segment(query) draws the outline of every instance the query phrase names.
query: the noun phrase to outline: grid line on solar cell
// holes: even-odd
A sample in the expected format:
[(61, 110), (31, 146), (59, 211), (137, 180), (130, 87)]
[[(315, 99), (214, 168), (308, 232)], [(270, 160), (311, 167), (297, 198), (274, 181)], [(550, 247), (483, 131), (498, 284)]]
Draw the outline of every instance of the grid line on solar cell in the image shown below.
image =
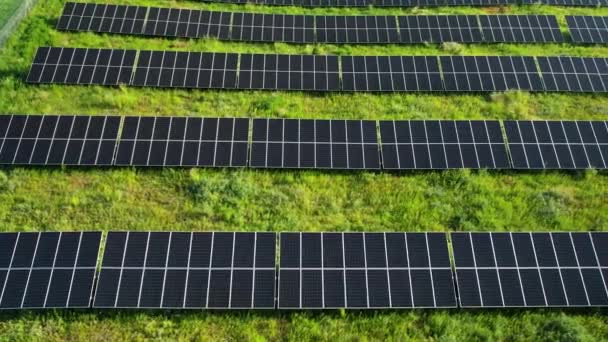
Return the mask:
[(580, 43), (589, 43), (593, 44), (600, 43), (608, 43), (608, 17), (604, 16), (566, 16), (567, 25), (573, 42)]
[(439, 233), (280, 233), (280, 257), (278, 303), (278, 309), (368, 308), (404, 308), (443, 307), (447, 308), (456, 306), (454, 287), (445, 234)]
[(477, 307), (524, 307), (565, 306), (608, 306), (608, 290), (606, 279), (608, 269), (597, 248), (598, 241), (607, 241), (607, 233), (578, 232), (552, 233), (451, 233), (460, 306), (464, 308)]
[(606, 169), (608, 165), (608, 125), (606, 121), (504, 121), (506, 135), (514, 169), (584, 169), (589, 168)]
[(207, 118), (185, 117), (125, 117), (121, 136), (118, 146), (115, 165), (154, 166), (186, 166), (241, 167), (247, 166), (249, 140), (248, 142), (249, 119), (243, 118)]
[(426, 121), (412, 120), (414, 121), (380, 121), (380, 128), (383, 169), (425, 169), (480, 168), (499, 169), (510, 168), (508, 157), (499, 121), (436, 121), (432, 120)]
[(537, 57), (538, 62), (545, 89), (547, 91), (589, 92), (608, 92), (608, 58), (573, 57), (563, 56), (556, 56), (554, 57)]
[(479, 15), (484, 42), (511, 42), (530, 43), (553, 42), (562, 42), (563, 38), (556, 17), (552, 15)]
[(92, 296), (93, 284), (101, 235), (99, 232), (46, 232), (42, 233), (0, 233), (0, 245), (2, 249), (0, 256), (0, 309), (69, 308), (89, 307)]
[(251, 161), (250, 166), (254, 168), (317, 168), (340, 169), (380, 169), (380, 160), (375, 121), (355, 120), (311, 120), (289, 119), (253, 119), (253, 138), (251, 148)]
[(5, 121), (1, 123), (3, 132), (0, 144), (0, 164), (18, 165), (112, 165), (120, 121), (120, 117), (114, 116), (63, 116), (41, 115), (8, 115), (1, 118)]
[(275, 233), (194, 232), (190, 233), (176, 232), (109, 232), (94, 303), (95, 308), (141, 308), (212, 309), (216, 308), (235, 309), (273, 309), (275, 305), (275, 260), (276, 238)]
[(102, 49), (80, 48), (40, 47), (37, 51), (27, 78), (28, 83), (82, 84), (97, 85), (109, 85), (130, 84), (131, 76), (135, 62), (136, 50)]

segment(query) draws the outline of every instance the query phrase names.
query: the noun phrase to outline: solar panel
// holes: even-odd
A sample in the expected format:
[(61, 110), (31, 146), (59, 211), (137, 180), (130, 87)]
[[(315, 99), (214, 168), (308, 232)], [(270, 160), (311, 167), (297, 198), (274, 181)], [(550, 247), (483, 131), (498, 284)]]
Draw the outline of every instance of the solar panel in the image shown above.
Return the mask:
[(37, 51), (27, 78), (28, 83), (84, 84), (95, 85), (110, 85), (129, 84), (136, 56), (136, 50), (98, 49), (41, 47)]
[(441, 56), (440, 61), (442, 68), (442, 72), (446, 91), (456, 91), (460, 92), (465, 91), (479, 92), (484, 91), (501, 91), (513, 89), (537, 91), (544, 90), (543, 83), (537, 71), (536, 65), (533, 57), (505, 56)]
[(422, 121), (414, 120), (412, 121), (380, 121), (380, 127), (383, 169), (427, 169), (480, 168), (497, 169), (510, 168), (507, 154), (499, 121)]
[(65, 2), (62, 14), (57, 24), (57, 30), (106, 32), (126, 34), (143, 34), (144, 26), (148, 9), (147, 7), (104, 4)]
[(448, 252), (445, 233), (280, 233), (280, 256), (278, 309), (299, 309), (348, 308), (354, 309), (373, 308), (447, 308), (456, 306), (453, 277)]
[(3, 115), (0, 121), (0, 135), (3, 139), (0, 143), (0, 164), (14, 165), (112, 165), (120, 121), (120, 117), (114, 116), (73, 116)]
[(309, 43), (315, 42), (315, 25), (314, 16), (294, 15), (268, 14), (250, 13), (234, 13), (232, 24), (231, 39), (239, 41), (255, 41), (278, 42)]
[(0, 233), (0, 309), (68, 308), (89, 308), (91, 298), (101, 234), (100, 232), (23, 232), (21, 233)]
[(427, 42), (431, 43), (452, 42), (482, 42), (483, 38), (475, 15), (417, 15), (413, 16), (399, 16), (398, 18), (401, 37), (401, 43), (420, 43)]
[(331, 91), (340, 91), (338, 60), (338, 56), (292, 55), (254, 54), (241, 54), (238, 85), (238, 89), (292, 90)]
[(506, 134), (514, 169), (582, 169), (591, 168), (604, 169), (608, 167), (608, 125), (606, 121), (505, 121)]
[(173, 8), (163, 8), (149, 7), (144, 34), (152, 36), (166, 36), (196, 38), (205, 37), (210, 37), (223, 40), (229, 39), (230, 25), (232, 13), (228, 12), (215, 12)]
[(258, 168), (316, 168), (339, 169), (380, 169), (380, 162), (375, 121), (354, 120), (253, 119), (253, 136), (251, 162), (251, 167)]
[(552, 15), (479, 15), (484, 42), (507, 42), (530, 43), (561, 42), (564, 40), (556, 17)]
[(575, 233), (451, 233), (460, 306), (464, 308), (485, 307), (608, 306), (608, 290), (607, 286), (608, 272), (605, 255), (599, 247), (608, 242), (608, 234), (583, 232)]
[(124, 121), (116, 159), (116, 165), (151, 166), (184, 166), (247, 167), (249, 119), (243, 118), (218, 118), (174, 117), (126, 117)]
[(529, 1), (532, 3), (539, 3), (547, 5), (568, 6), (587, 7), (591, 7), (608, 6), (608, 0), (541, 0), (535, 1), (529, 0), (523, 0), (525, 4)]
[(568, 27), (573, 42), (578, 43), (589, 43), (593, 44), (604, 43), (608, 43), (608, 16), (566, 16), (566, 20)]
[(544, 82), (546, 91), (590, 92), (604, 92), (608, 91), (608, 58), (565, 57), (537, 57), (540, 68), (541, 75)]
[(275, 305), (275, 260), (276, 238), (275, 233), (213, 232), (110, 232), (108, 236), (93, 306), (97, 308), (122, 308), (229, 309), (273, 309)]
[(338, 43), (342, 44), (347, 43), (399, 43), (399, 30), (394, 16), (315, 16), (316, 24), (317, 42), (322, 43)]
[(227, 89), (236, 87), (238, 54), (224, 53), (179, 52), (171, 51), (140, 51), (136, 70), (131, 85), (137, 86), (158, 87), (195, 88), (203, 89), (216, 88)]
[(347, 91), (443, 91), (443, 86), (437, 58), (433, 56), (342, 56), (342, 90)]

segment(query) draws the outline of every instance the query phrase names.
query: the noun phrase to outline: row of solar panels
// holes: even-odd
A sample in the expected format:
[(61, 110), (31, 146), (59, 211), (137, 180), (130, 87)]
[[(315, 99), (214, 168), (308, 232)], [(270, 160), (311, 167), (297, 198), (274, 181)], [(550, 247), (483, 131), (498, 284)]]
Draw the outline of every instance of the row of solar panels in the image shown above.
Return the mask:
[(339, 56), (215, 53), (105, 49), (41, 47), (37, 51), (27, 78), (28, 83), (76, 84), (87, 85), (127, 85), (145, 87), (213, 89), (240, 89), (384, 92), (415, 91), (488, 92), (510, 90), (578, 92), (608, 92), (608, 58), (569, 57), (493, 56)]
[(209, 2), (231, 3), (238, 4), (255, 4), (279, 6), (325, 7), (367, 7), (371, 6), (384, 7), (427, 7), (450, 6), (489, 6), (512, 5), (526, 5), (539, 4), (563, 6), (572, 6), (593, 7), (608, 6), (608, 0), (203, 0)]
[[(196, 38), (210, 37), (222, 40), (280, 42), (309, 43), (368, 43), (481, 42), (485, 43), (508, 42), (536, 43), (541, 42), (562, 42), (563, 38), (556, 17), (551, 15), (437, 15), (397, 16), (324, 16), (215, 12), (197, 10), (83, 3), (66, 3), (63, 13), (57, 25), (58, 30), (105, 32), (151, 36)], [(567, 22), (572, 30), (577, 30), (573, 36), (575, 42), (605, 42), (602, 36), (608, 34), (608, 19), (601, 17), (567, 16)]]
[(608, 251), (608, 233), (451, 233), (454, 265), (450, 259), (446, 233), (280, 233), (277, 264), (277, 234), (264, 232), (113, 232), (107, 234), (100, 271), (96, 272), (101, 240), (101, 232), (46, 232), (41, 233), (0, 233), (0, 309), (55, 308), (89, 308), (248, 309), (398, 308), (549, 307), (573, 307), (608, 306)]
[(565, 169), (608, 168), (608, 123), (604, 121), (504, 121), (505, 141), (500, 121), (455, 121), (447, 120), (379, 121), (379, 136), (376, 122), (363, 120), (267, 119), (253, 119), (252, 140), (249, 139), (250, 119), (181, 117), (154, 117), (1, 115), (0, 120), (0, 165), (63, 165), (225, 167), (339, 169), (363, 169), (378, 170), (479, 168), (496, 169)]

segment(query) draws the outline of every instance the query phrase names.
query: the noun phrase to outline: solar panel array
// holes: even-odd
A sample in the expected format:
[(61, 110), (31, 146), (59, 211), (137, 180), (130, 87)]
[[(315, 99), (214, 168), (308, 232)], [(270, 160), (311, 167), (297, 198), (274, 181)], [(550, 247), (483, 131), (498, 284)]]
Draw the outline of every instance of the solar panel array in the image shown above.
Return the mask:
[(504, 121), (507, 142), (505, 143), (500, 121), (482, 120), (462, 121), (444, 120), (379, 121), (379, 134), (377, 121), (358, 120), (280, 119), (253, 119), (252, 138), (249, 137), (250, 118), (231, 118), (104, 116), (0, 115), (0, 165), (138, 166), (143, 167), (225, 167), (388, 170), (469, 168), (476, 169), (565, 169), (608, 168), (608, 122), (601, 121)]
[(586, 232), (570, 233), (451, 233), (460, 306), (464, 308), (481, 307), (535, 307), (558, 306), (562, 307), (579, 306), (608, 306), (608, 267), (608, 258), (604, 247), (608, 241), (608, 233), (590, 233)]
[[(27, 83), (91, 84), (110, 85), (124, 84), (149, 87), (288, 90), (325, 91), (433, 91), (483, 92), (516, 89), (535, 91), (590, 92), (608, 92), (608, 58), (493, 56), (341, 56), (209, 53), (164, 51), (140, 51), (136, 62), (135, 57), (136, 51), (126, 50), (114, 50), (55, 48), (42, 47), (38, 49), (27, 79)], [(71, 65), (66, 56), (105, 56), (110, 59), (92, 61)]]
[(604, 121), (505, 121), (505, 129), (514, 169), (578, 169), (593, 168), (604, 169), (608, 167), (608, 124)]
[(320, 120), (280, 119), (253, 119), (253, 136), (251, 148), (251, 167), (272, 168), (316, 168), (339, 169), (380, 169), (380, 160), (376, 128), (376, 122), (361, 120)]
[(120, 117), (114, 116), (73, 116), (1, 115), (0, 120), (0, 164), (19, 165), (112, 165), (114, 152), (120, 123)]
[(536, 233), (510, 232), (456, 232), (450, 234), (453, 253), (453, 267), (445, 233), (361, 232), (326, 232), (322, 233), (290, 232), (281, 233), (278, 249), (275, 232), (132, 232), (107, 233), (100, 272), (96, 272), (101, 240), (101, 232), (38, 232), (0, 233), (0, 309), (83, 308), (249, 309), (414, 308), (537, 307), (579, 307), (608, 306), (608, 253), (604, 247), (608, 242), (608, 232), (558, 232)]
[(58, 22), (57, 28), (61, 30), (103, 32), (156, 36), (193, 38), (208, 37), (225, 40), (264, 42), (323, 43), (420, 43), (431, 42), (438, 43), (451, 41), (456, 42), (561, 42), (563, 39), (555, 16), (539, 15), (429, 15), (403, 16), (325, 16), (216, 12), (171, 8), (162, 8), (97, 4), (66, 3), (62, 16)]
[(538, 1), (532, 0), (204, 0), (208, 2), (230, 3), (237, 4), (255, 4), (279, 6), (325, 7), (367, 7), (371, 6), (384, 7), (428, 7), (451, 6), (487, 6), (510, 5), (527, 5), (539, 3), (550, 5), (567, 6), (584, 6), (589, 7), (608, 6), (608, 0), (542, 0)]
[(369, 308), (447, 308), (456, 306), (455, 291), (445, 233), (280, 233), (280, 259), (278, 305), (278, 309)]
[(588, 43), (595, 44), (608, 43), (608, 17), (604, 16), (566, 16), (566, 20), (573, 42), (580, 43)]
[(68, 308), (86, 308), (90, 306), (101, 235), (99, 232), (27, 232), (21, 233), (0, 233), (0, 309)]
[(416, 121), (380, 121), (380, 131), (382, 139), (383, 169), (424, 169), (481, 168), (494, 169), (511, 168), (503, 139), (499, 121)]
[(93, 307), (101, 308), (192, 308), (271, 309), (275, 307), (275, 260), (276, 238), (274, 233), (216, 232), (110, 232), (107, 239)]

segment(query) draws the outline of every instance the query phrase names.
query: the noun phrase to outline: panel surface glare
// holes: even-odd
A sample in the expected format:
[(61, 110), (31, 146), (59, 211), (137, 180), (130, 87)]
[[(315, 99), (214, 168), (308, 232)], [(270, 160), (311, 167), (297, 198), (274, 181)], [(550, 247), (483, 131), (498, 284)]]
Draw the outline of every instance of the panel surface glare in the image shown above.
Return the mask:
[(93, 307), (99, 308), (118, 308), (231, 309), (273, 309), (275, 305), (275, 260), (276, 238), (274, 233), (250, 232), (109, 232)]
[(101, 236), (100, 232), (23, 232), (19, 233), (0, 233), (0, 309), (80, 308), (88, 308), (90, 304)]
[(447, 308), (456, 306), (452, 272), (450, 264), (445, 233), (306, 233), (280, 233), (280, 258), (278, 304), (278, 309), (369, 308)]
[(608, 233), (573, 232), (535, 233), (474, 233), (451, 233), (460, 306), (464, 308), (487, 307), (531, 307), (608, 306), (608, 290), (606, 281), (608, 274), (607, 261), (602, 247), (608, 240)]

